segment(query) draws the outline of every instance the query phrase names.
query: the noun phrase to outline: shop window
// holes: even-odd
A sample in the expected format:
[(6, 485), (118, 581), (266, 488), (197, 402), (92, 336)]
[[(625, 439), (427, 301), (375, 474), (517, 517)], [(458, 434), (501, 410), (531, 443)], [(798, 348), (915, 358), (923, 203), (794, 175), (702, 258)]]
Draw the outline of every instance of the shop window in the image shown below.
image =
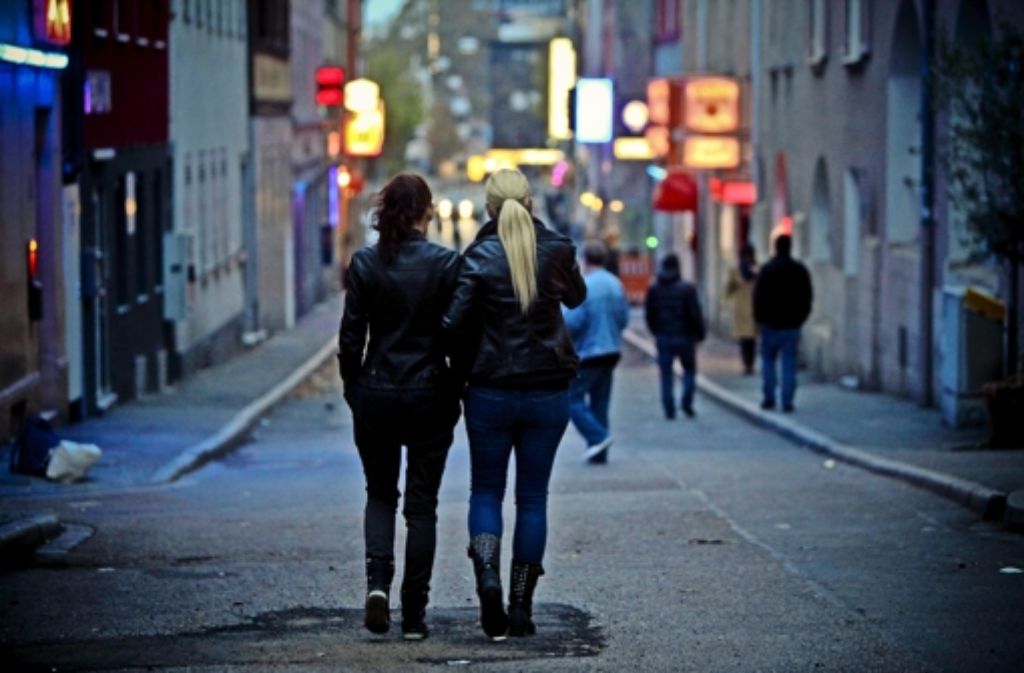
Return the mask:
[(869, 52), (870, 0), (844, 0), (844, 38), (843, 63), (848, 66), (859, 63), (865, 59)]
[(824, 64), (827, 57), (828, 7), (826, 0), (807, 0), (808, 10), (808, 63), (813, 68), (820, 69)]
[(114, 263), (115, 299), (119, 312), (125, 312), (131, 300), (130, 285), (130, 267), (131, 259), (130, 248), (134, 232), (130, 231), (130, 227), (134, 227), (134, 222), (128, 218), (126, 204), (128, 193), (128, 187), (129, 175), (134, 181), (134, 174), (121, 174), (117, 180), (115, 193), (114, 224), (115, 254)]
[(150, 244), (154, 225), (152, 221), (153, 216), (148, 207), (146, 184), (144, 177), (131, 174), (133, 184), (129, 202), (125, 206), (134, 209), (135, 227), (134, 241), (135, 255), (134, 265), (135, 277), (135, 290), (137, 302), (142, 303), (148, 300), (148, 295), (151, 289), (152, 259), (150, 252)]

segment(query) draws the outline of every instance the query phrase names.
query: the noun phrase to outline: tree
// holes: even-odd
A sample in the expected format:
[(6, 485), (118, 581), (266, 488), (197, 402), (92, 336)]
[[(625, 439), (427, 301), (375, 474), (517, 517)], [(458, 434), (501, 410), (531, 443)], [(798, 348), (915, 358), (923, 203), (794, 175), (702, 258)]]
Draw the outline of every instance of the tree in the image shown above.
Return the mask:
[(1020, 267), (1024, 259), (1024, 37), (1016, 28), (1007, 25), (993, 38), (968, 44), (958, 44), (947, 39), (940, 44), (935, 67), (935, 90), (938, 106), (946, 110), (947, 138), (940, 150), (940, 159), (946, 174), (949, 200), (963, 218), (968, 234), (967, 241), (976, 259), (996, 259), (1006, 267), (1009, 286), (1007, 320), (1007, 367), (1020, 372), (1022, 368), (1019, 358)]

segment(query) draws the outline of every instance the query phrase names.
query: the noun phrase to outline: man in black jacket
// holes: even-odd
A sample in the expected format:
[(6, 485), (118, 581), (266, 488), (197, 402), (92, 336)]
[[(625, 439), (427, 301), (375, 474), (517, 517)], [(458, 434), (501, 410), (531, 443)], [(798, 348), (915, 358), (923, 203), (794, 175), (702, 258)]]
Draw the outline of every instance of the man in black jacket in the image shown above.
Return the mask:
[(775, 246), (776, 255), (760, 271), (754, 292), (754, 314), (760, 330), (761, 344), (763, 388), (762, 408), (771, 409), (775, 408), (776, 375), (776, 360), (781, 353), (782, 380), (781, 385), (782, 407), (785, 412), (794, 412), (794, 398), (796, 387), (796, 361), (801, 327), (811, 312), (813, 293), (810, 276), (805, 266), (791, 257), (791, 236), (781, 235), (776, 239)]
[(688, 417), (694, 417), (693, 403), (696, 375), (696, 345), (705, 338), (705, 326), (701, 308), (694, 286), (680, 278), (679, 258), (672, 252), (664, 257), (655, 283), (649, 288), (645, 300), (645, 318), (649, 329), (655, 338), (657, 346), (662, 401), (666, 418), (675, 419), (675, 403), (673, 393), (673, 363), (678, 357), (684, 370), (681, 408)]

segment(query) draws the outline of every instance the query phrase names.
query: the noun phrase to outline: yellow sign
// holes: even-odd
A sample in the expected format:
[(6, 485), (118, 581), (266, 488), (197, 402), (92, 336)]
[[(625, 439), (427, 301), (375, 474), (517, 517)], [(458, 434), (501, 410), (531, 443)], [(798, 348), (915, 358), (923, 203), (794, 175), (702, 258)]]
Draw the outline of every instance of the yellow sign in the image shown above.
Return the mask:
[(467, 178), (473, 182), (481, 182), (486, 177), (487, 173), (486, 158), (482, 155), (472, 155), (468, 157), (466, 164), (466, 170)]
[(739, 127), (739, 86), (736, 80), (720, 77), (703, 77), (687, 80), (684, 92), (685, 126), (687, 130), (700, 133), (727, 133), (736, 131)]
[(671, 137), (669, 129), (663, 126), (650, 126), (645, 131), (645, 139), (655, 157), (663, 157), (669, 154), (671, 147)]
[(727, 136), (690, 136), (685, 139), (683, 163), (686, 167), (693, 169), (717, 169), (736, 168), (740, 163), (740, 144), (738, 138)]
[(651, 160), (657, 158), (658, 155), (646, 137), (633, 137), (623, 136), (615, 139), (613, 149), (614, 157), (619, 160)]
[[(485, 162), (492, 161), (491, 166), (504, 167), (513, 167), (521, 165), (540, 165), (547, 166), (552, 165), (564, 159), (564, 152), (556, 149), (542, 148), (523, 148), (519, 149), (492, 149), (487, 151)], [(493, 172), (493, 168), (487, 172)]]
[(369, 79), (361, 78), (347, 82), (344, 86), (344, 105), (346, 110), (355, 113), (372, 113), (377, 107), (380, 97), (380, 89), (377, 83)]
[(549, 44), (549, 89), (548, 134), (550, 138), (557, 140), (567, 140), (572, 138), (569, 116), (569, 93), (576, 81), (576, 53), (571, 40), (565, 37), (553, 38)]
[(376, 108), (370, 111), (351, 115), (345, 122), (345, 152), (346, 156), (367, 157), (374, 157), (379, 155), (383, 148), (385, 133), (385, 108), (383, 100), (379, 100)]

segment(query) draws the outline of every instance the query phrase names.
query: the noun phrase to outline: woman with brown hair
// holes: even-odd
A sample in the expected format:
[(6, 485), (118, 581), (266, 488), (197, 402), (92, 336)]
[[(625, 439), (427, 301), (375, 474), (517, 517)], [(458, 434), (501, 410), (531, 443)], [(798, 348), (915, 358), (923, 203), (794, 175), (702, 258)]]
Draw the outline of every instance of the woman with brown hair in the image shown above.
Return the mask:
[(399, 496), (398, 485), (403, 446), (407, 447), (404, 514), (407, 530), (404, 574), (401, 591), (402, 629), (405, 639), (416, 640), (426, 637), (425, 615), (436, 544), (437, 495), (460, 409), (454, 384), (438, 334), (442, 315), (450, 300), (460, 264), (456, 252), (426, 241), (425, 233), (434, 216), (433, 197), (425, 181), (417, 175), (401, 174), (393, 178), (377, 195), (375, 221), (379, 242), (355, 252), (349, 269), (344, 312), (339, 335), (341, 375), (346, 399), (353, 413), (355, 440), (365, 473), (367, 496), (364, 525), (368, 589), (365, 606), (365, 627), (376, 634), (389, 631), (389, 591), (394, 572), (395, 517)]

